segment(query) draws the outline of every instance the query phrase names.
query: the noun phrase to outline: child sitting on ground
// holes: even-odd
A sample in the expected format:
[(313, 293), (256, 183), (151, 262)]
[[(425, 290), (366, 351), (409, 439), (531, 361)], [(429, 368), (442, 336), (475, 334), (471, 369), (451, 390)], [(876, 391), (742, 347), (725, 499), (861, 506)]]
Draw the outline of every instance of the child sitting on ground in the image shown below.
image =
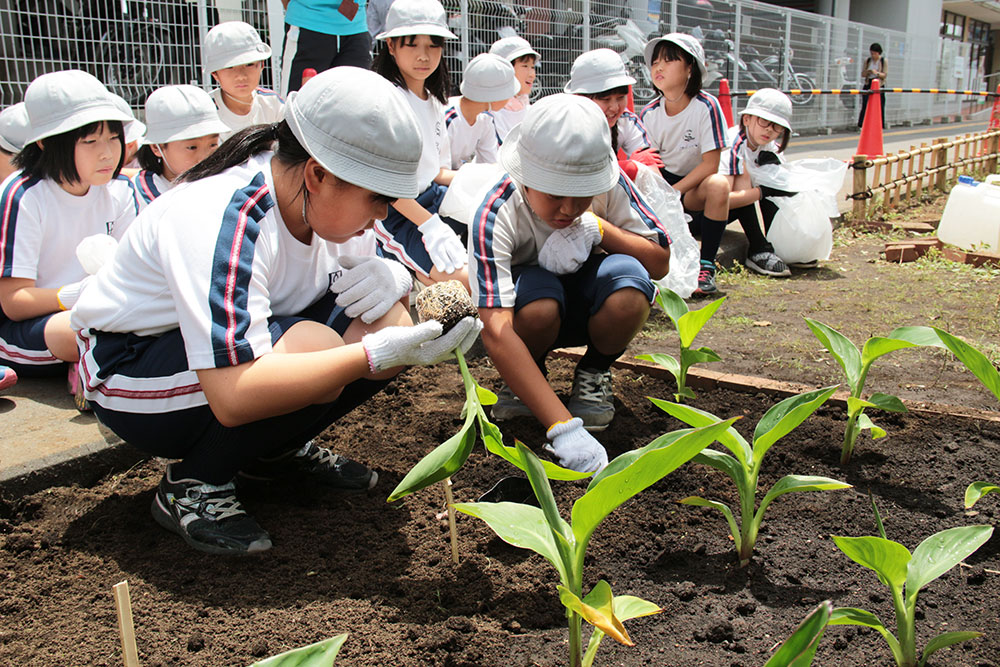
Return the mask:
[(520, 85), (520, 90), (504, 107), (494, 113), (499, 140), (503, 142), (512, 128), (523, 120), (530, 105), (530, 94), (536, 75), (536, 70), (540, 57), (527, 40), (517, 35), (500, 39), (493, 43), (489, 52), (510, 62), (514, 68), (516, 77)]
[(13, 163), (15, 155), (21, 151), (31, 131), (26, 108), (22, 101), (3, 110), (0, 114), (0, 180), (5, 179), (17, 169)]
[(207, 33), (202, 51), (204, 71), (209, 72), (219, 87), (210, 93), (218, 109), (220, 119), (231, 129), (220, 137), (224, 141), (236, 131), (254, 125), (273, 123), (282, 120), (284, 116), (284, 101), (276, 92), (259, 86), (264, 64), (271, 56), (271, 48), (262, 41), (254, 28), (245, 22), (234, 21), (217, 24)]
[[(655, 291), (651, 278), (661, 279), (668, 271), (670, 241), (662, 223), (637, 194), (633, 184), (622, 174), (612, 150), (608, 122), (595, 104), (574, 95), (558, 94), (544, 98), (530, 108), (523, 123), (513, 130), (500, 149), (500, 164), (506, 172), (485, 197), (474, 216), (470, 232), (470, 257), (475, 271), (470, 285), (484, 325), (483, 342), (505, 384), (491, 414), (497, 420), (532, 414), (546, 427), (552, 450), (562, 465), (581, 471), (600, 470), (609, 460), (603, 446), (588, 432), (606, 429), (614, 415), (610, 367), (645, 323)], [(545, 357), (554, 347), (583, 344), (589, 347), (576, 368), (570, 404), (564, 405), (545, 379)]]
[(445, 119), (451, 147), (451, 169), (457, 169), (464, 163), (474, 160), (478, 163), (495, 164), (498, 160), (499, 139), (491, 111), (502, 108), (510, 98), (520, 90), (520, 85), (515, 76), (514, 68), (505, 60), (492, 54), (485, 53), (477, 56), (471, 60), (464, 70), (460, 96), (449, 98), (449, 106), (445, 111)]
[(142, 208), (171, 188), (179, 176), (209, 156), (218, 148), (221, 134), (229, 129), (220, 119), (216, 108), (210, 96), (200, 88), (190, 85), (175, 85), (160, 88), (151, 93), (145, 103), (147, 130), (144, 144), (137, 155), (143, 169), (133, 178)]

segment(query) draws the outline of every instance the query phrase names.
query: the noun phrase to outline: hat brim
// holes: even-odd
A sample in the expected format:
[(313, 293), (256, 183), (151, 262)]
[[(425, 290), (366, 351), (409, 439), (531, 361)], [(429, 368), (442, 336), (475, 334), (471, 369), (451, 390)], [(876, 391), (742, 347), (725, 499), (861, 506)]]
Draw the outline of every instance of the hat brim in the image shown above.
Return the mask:
[(698, 66), (700, 72), (703, 77), (707, 74), (707, 68), (703, 60), (689, 50), (686, 45), (668, 37), (664, 36), (649, 41), (646, 45), (644, 51), (644, 59), (647, 67), (652, 67), (652, 60), (653, 54), (657, 45), (662, 42), (669, 42), (677, 46), (690, 55)]
[(262, 51), (245, 52), (228, 58), (215, 61), (203, 67), (205, 73), (210, 74), (220, 70), (241, 65), (245, 65), (256, 62), (265, 61), (271, 58), (272, 51), (269, 45), (263, 44), (266, 50)]
[(759, 117), (770, 122), (776, 123), (790, 132), (792, 131), (790, 123), (787, 119), (779, 115), (763, 109), (754, 109), (745, 109), (739, 113), (741, 117), (747, 114)]
[(125, 131), (125, 143), (128, 144), (134, 142), (141, 142), (147, 129), (145, 124), (134, 119), (131, 123), (127, 124)]
[(25, 142), (25, 145), (80, 128), (92, 123), (102, 121), (121, 121), (126, 127), (135, 120), (132, 116), (121, 111), (110, 102), (106, 104), (98, 104), (79, 111), (55, 124), (40, 128), (32, 127), (34, 131)]
[(21, 148), (16, 147), (2, 136), (0, 136), (0, 148), (9, 153), (15, 154), (20, 152)]
[(605, 168), (590, 174), (566, 174), (557, 172), (539, 164), (534, 164), (522, 160), (518, 147), (520, 140), (521, 128), (520, 124), (510, 130), (500, 149), (500, 162), (503, 167), (518, 183), (538, 191), (555, 196), (590, 197), (605, 193), (614, 188), (620, 177), (620, 169), (613, 155), (608, 150), (608, 162)]
[(463, 81), (460, 87), (461, 94), (468, 99), (478, 103), (492, 103), (507, 100), (517, 95), (520, 89), (520, 83), (514, 78), (505, 89), (489, 91), (477, 88), (474, 86), (469, 86)]
[(572, 94), (595, 94), (626, 86), (632, 86), (637, 82), (634, 78), (626, 74), (604, 78), (581, 82), (574, 85), (572, 81), (568, 82), (564, 88), (564, 92)]
[[(295, 136), (310, 155), (325, 169), (339, 179), (357, 186), (385, 196), (397, 199), (415, 199), (420, 193), (416, 173), (417, 163), (412, 164), (412, 170), (407, 169), (395, 170), (371, 164), (334, 151), (310, 140), (302, 124), (305, 119), (299, 117), (294, 101), (298, 93), (295, 91), (290, 94), (286, 101), (286, 111), (285, 120)], [(383, 160), (379, 164), (386, 165), (388, 161)], [(330, 141), (337, 142), (332, 136)]]
[(541, 60), (540, 54), (529, 47), (521, 47), (505, 57), (508, 61), (512, 62), (522, 57), (529, 55), (533, 55), (536, 59), (536, 63)]
[(155, 129), (147, 132), (144, 143), (149, 144), (160, 144), (197, 138), (205, 136), (230, 132), (231, 128), (220, 120), (207, 119), (180, 128), (157, 132)]
[(417, 35), (421, 35), (438, 36), (451, 39), (457, 39), (457, 36), (447, 28), (437, 24), (413, 24), (415, 25), (402, 26), (377, 34), (375, 39), (382, 40), (397, 37)]

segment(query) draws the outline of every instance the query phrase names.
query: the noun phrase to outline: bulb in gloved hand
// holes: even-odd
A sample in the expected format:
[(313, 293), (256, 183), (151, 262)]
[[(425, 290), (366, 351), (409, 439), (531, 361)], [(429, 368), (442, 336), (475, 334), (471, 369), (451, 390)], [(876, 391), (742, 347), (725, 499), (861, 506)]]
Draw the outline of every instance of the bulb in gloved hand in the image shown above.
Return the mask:
[(434, 284), (418, 293), (416, 299), (416, 308), (418, 319), (422, 322), (433, 319), (441, 323), (445, 334), (462, 319), (469, 316), (478, 317), (478, 311), (462, 283), (456, 280), (452, 280)]

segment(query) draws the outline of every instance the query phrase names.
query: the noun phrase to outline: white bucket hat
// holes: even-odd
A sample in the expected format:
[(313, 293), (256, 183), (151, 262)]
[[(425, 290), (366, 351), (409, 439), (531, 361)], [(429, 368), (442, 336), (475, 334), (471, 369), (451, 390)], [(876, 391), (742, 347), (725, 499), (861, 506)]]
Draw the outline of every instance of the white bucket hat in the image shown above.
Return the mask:
[(269, 59), (272, 52), (270, 46), (264, 43), (255, 29), (250, 25), (241, 21), (222, 22), (213, 27), (206, 35), (202, 50), (203, 69), (208, 74), (219, 70)]
[(127, 101), (122, 97), (112, 93), (111, 96), (116, 106), (123, 112), (128, 114), (132, 117), (132, 121), (125, 126), (125, 135), (124, 140), (125, 144), (129, 144), (133, 142), (138, 142), (142, 140), (146, 131), (146, 125), (135, 119), (131, 108)]
[(385, 30), (377, 35), (376, 39), (383, 40), (396, 37), (416, 35), (426, 35), (453, 38), (458, 37), (448, 28), (446, 11), (438, 0), (395, 0), (390, 7), (385, 19)]
[(475, 102), (488, 103), (506, 100), (516, 95), (520, 89), (520, 84), (516, 78), (514, 68), (509, 62), (498, 56), (488, 53), (483, 53), (472, 59), (465, 68), (460, 89), (463, 96)]
[(536, 63), (540, 61), (540, 54), (534, 50), (526, 39), (518, 36), (512, 36), (503, 38), (494, 42), (489, 49), (489, 53), (496, 55), (510, 62), (527, 55), (532, 55), (536, 58)]
[(64, 70), (41, 75), (30, 84), (25, 92), (24, 101), (32, 130), (25, 143), (31, 143), (42, 139), (74, 130), (94, 122), (103, 121), (120, 121), (127, 124), (133, 121), (133, 116), (117, 107), (111, 94), (97, 78), (81, 70)]
[(746, 107), (742, 110), (740, 115), (750, 114), (780, 125), (790, 132), (792, 130), (790, 120), (792, 113), (792, 103), (789, 97), (777, 89), (769, 88), (764, 88), (759, 90), (750, 97)]
[(570, 81), (564, 87), (565, 93), (578, 94), (594, 94), (625, 86), (635, 85), (636, 80), (627, 73), (622, 59), (614, 50), (602, 48), (586, 52), (578, 56), (572, 65)]
[(380, 75), (360, 68), (341, 66), (319, 73), (286, 99), (285, 118), (295, 136), (310, 155), (337, 178), (386, 196), (405, 199), (417, 198), (419, 191), (416, 173), (422, 150), (422, 137), (415, 114), (398, 88)]
[(647, 42), (644, 51), (645, 62), (647, 67), (651, 67), (654, 52), (658, 44), (665, 41), (670, 42), (676, 45), (693, 57), (703, 77), (707, 72), (705, 60), (704, 50), (700, 42), (694, 37), (688, 34), (675, 32), (660, 37), (656, 37)]
[(9, 153), (17, 153), (22, 150), (32, 132), (24, 102), (20, 102), (3, 110), (0, 114), (0, 148)]
[(150, 94), (145, 103), (145, 115), (148, 126), (146, 137), (146, 144), (159, 144), (229, 132), (230, 128), (220, 120), (216, 106), (209, 94), (194, 85), (181, 84), (161, 87)]
[(547, 96), (529, 108), (523, 122), (513, 128), (501, 146), (500, 163), (517, 182), (550, 195), (584, 197), (597, 195), (611, 190), (619, 180), (620, 170), (616, 159), (612, 152), (610, 130), (606, 119), (600, 109), (588, 99), (563, 93)]

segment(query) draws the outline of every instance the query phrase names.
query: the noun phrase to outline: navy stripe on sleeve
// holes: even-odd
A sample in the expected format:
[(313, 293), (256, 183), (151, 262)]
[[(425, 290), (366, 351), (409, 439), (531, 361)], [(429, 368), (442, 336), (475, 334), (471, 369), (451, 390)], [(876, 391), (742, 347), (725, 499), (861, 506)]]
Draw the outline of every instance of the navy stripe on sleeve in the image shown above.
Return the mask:
[(725, 123), (722, 115), (721, 108), (716, 98), (703, 91), (697, 95), (695, 99), (705, 105), (708, 109), (708, 114), (711, 122), (714, 141), (715, 144), (714, 149), (724, 148), (726, 146), (725, 133)]
[(657, 241), (661, 247), (669, 247), (671, 240), (664, 224), (649, 205), (644, 201), (634, 185), (627, 177), (624, 172), (620, 172), (618, 184), (627, 194), (630, 206), (635, 210), (646, 227), (657, 232)]
[(16, 228), (20, 202), (25, 192), (42, 180), (38, 177), (31, 178), (25, 175), (20, 175), (11, 179), (0, 198), (0, 204), (2, 208), (0, 220), (0, 277), (12, 277)]
[(472, 225), (470, 241), (477, 264), (476, 271), (479, 290), (479, 307), (493, 308), (499, 306), (499, 282), (497, 277), (496, 264), (492, 249), (495, 218), (503, 205), (517, 189), (510, 175), (504, 174), (503, 178), (491, 188), (476, 212)]
[(445, 117), (446, 127), (450, 127), (451, 123), (458, 117), (458, 113), (454, 107), (450, 107), (445, 110)]

